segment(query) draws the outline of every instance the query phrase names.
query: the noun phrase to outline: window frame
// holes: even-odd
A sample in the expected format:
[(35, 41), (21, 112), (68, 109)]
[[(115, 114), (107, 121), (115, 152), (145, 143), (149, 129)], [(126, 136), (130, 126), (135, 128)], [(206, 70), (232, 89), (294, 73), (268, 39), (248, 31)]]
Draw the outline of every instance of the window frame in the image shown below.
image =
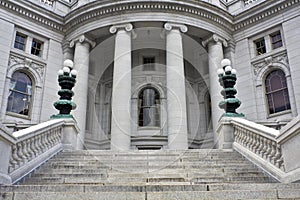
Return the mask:
[[(25, 53), (27, 42), (27, 38), (28, 36), (19, 32), (16, 32), (14, 42), (13, 48), (16, 49), (21, 50), (19, 51), (24, 51)], [(21, 42), (17, 40), (18, 36), (21, 37), (23, 37), (24, 41), (24, 43), (21, 43)], [(21, 45), (23, 45), (23, 49), (21, 49), (17, 47), (16, 48), (16, 44)]]
[[(12, 40), (11, 49), (13, 52), (21, 54), (32, 59), (38, 59), (42, 62), (46, 62), (45, 61), (47, 58), (47, 53), (49, 45), (49, 40), (44, 37), (17, 27), (14, 32), (14, 37), (15, 39), (17, 34), (19, 34), (25, 36), (26, 36), (26, 43), (24, 48), (26, 48), (24, 50), (20, 50), (20, 49), (14, 47), (15, 41), (15, 40), (16, 39)], [(33, 40), (41, 43), (41, 47), (40, 56), (36, 55), (31, 53)]]
[[(257, 59), (269, 56), (270, 55), (273, 53), (278, 52), (285, 49), (285, 45), (284, 36), (283, 30), (281, 26), (279, 28), (277, 25), (277, 27), (267, 30), (266, 30), (262, 32), (260, 30), (260, 34), (258, 34), (254, 36), (249, 36), (248, 39), (250, 51), (251, 59)], [(272, 36), (277, 34), (280, 33), (281, 38), (282, 46), (281, 46), (277, 48), (273, 48), (272, 43)], [(256, 42), (263, 39), (265, 43), (266, 52), (258, 55), (257, 50)]]
[[(155, 71), (155, 63), (156, 57), (154, 56), (143, 56), (142, 60), (143, 64), (143, 71)], [(153, 60), (153, 62), (149, 62), (145, 63), (145, 60)]]
[[(137, 105), (137, 124), (139, 128), (144, 128), (142, 129), (151, 128), (160, 128), (161, 126), (161, 96), (159, 92), (156, 88), (149, 86), (143, 88), (138, 92)], [(152, 108), (156, 109), (154, 115), (155, 113), (155, 119), (154, 121), (155, 125), (153, 126), (146, 125), (142, 125), (139, 123), (144, 121), (144, 119), (141, 120), (140, 117), (144, 112), (141, 112), (141, 109), (145, 109), (148, 108)], [(147, 105), (143, 106), (142, 103), (141, 96), (144, 91), (148, 89), (152, 89), (155, 92), (154, 97), (154, 105)], [(158, 104), (157, 102), (158, 99)]]
[[(33, 55), (40, 57), (42, 57), (43, 53), (43, 42), (35, 38), (32, 39), (30, 54), (31, 53)], [(40, 48), (39, 48), (35, 46), (34, 47), (34, 43), (36, 44), (40, 44)], [(38, 55), (32, 52), (32, 51), (39, 52)]]
[[(289, 95), (288, 80), (286, 79), (286, 75), (284, 71), (281, 69), (276, 68), (266, 73), (263, 81), (265, 102), (266, 102), (266, 109), (269, 117), (271, 117), (283, 114), (289, 112), (291, 112), (291, 99)], [(281, 88), (270, 92), (267, 91), (267, 85), (266, 83), (267, 79), (272, 73), (276, 72), (278, 71), (282, 72), (283, 75), (285, 80), (286, 87)], [(272, 109), (275, 111), (271, 112), (271, 106), (269, 102), (270, 102), (268, 95), (271, 95), (281, 91), (285, 91), (287, 95), (286, 97), (284, 95), (283, 100), (286, 108), (285, 110), (277, 111), (276, 113), (275, 109), (276, 110), (275, 104)], [(289, 104), (287, 107), (287, 103)], [(272, 99), (274, 98), (272, 97), (271, 97)], [(287, 99), (284, 98), (286, 98), (287, 96)], [(285, 101), (287, 100), (288, 102)], [(274, 101), (273, 103), (274, 104)]]
[(12, 80), (15, 73), (22, 73), (24, 74), (30, 79), (31, 83), (31, 94), (25, 93), (21, 91), (16, 90), (9, 88), (8, 89), (9, 92), (13, 92), (26, 95), (30, 97), (30, 102), (28, 108), (28, 114), (26, 115), (18, 113), (12, 111), (8, 111), (9, 101), (10, 96), (9, 94), (6, 98), (6, 102), (7, 101), (5, 110), (7, 115), (13, 116), (15, 117), (27, 119), (31, 119), (34, 97), (35, 89), (35, 82), (33, 76), (28, 72), (20, 69), (13, 72), (11, 78), (10, 77), (9, 82), (10, 84)]

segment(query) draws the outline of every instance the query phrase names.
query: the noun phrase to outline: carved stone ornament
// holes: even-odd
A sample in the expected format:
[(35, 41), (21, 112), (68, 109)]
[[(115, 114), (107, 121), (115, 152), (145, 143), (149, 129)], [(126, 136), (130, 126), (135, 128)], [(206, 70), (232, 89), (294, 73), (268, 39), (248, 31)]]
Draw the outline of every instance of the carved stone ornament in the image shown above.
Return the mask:
[(20, 56), (14, 55), (10, 55), (9, 63), (9, 67), (8, 69), (15, 65), (19, 64), (24, 65), (25, 68), (30, 69), (31, 69), (37, 72), (41, 78), (41, 80), (43, 80), (43, 76), (45, 71), (45, 64), (39, 63), (36, 62), (28, 58), (25, 58)]
[(222, 37), (217, 34), (213, 34), (213, 35), (206, 39), (207, 40), (202, 41), (202, 45), (205, 47), (206, 47), (208, 43), (213, 42), (221, 42), (225, 48), (226, 46), (227, 48), (228, 44), (227, 41)]
[(96, 42), (93, 41), (88, 38), (84, 35), (83, 35), (79, 36), (79, 37), (75, 39), (70, 42), (70, 47), (73, 48), (77, 42), (83, 43), (86, 42), (93, 48), (96, 46)]
[(273, 63), (279, 63), (289, 68), (289, 64), (287, 55), (286, 51), (282, 52), (278, 53), (280, 54), (276, 54), (272, 55), (260, 60), (252, 62), (252, 64), (254, 72), (255, 75), (259, 74), (259, 71), (263, 69), (263, 68), (267, 66), (271, 66), (275, 64)]

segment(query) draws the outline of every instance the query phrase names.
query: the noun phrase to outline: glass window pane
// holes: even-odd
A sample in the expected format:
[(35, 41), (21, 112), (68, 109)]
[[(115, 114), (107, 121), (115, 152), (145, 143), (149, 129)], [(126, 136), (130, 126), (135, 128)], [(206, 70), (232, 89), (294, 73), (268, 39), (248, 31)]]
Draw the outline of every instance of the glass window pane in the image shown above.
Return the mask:
[(138, 122), (140, 127), (147, 126), (159, 126), (160, 117), (159, 116), (159, 106), (160, 102), (158, 93), (155, 89), (151, 88), (145, 88), (141, 92), (140, 91), (138, 104), (139, 116)]
[(288, 90), (286, 82), (286, 78), (284, 72), (281, 70), (275, 70), (268, 74), (266, 78), (265, 83), (267, 99), (268, 104), (269, 108), (269, 113), (272, 114), (278, 112), (279, 112), (290, 109), (290, 103), (289, 99)]
[(18, 71), (13, 74), (10, 84), (10, 88), (7, 106), (7, 110), (8, 112), (12, 112), (24, 115), (28, 115), (29, 113), (31, 102), (32, 86), (32, 82), (29, 76), (27, 74)]

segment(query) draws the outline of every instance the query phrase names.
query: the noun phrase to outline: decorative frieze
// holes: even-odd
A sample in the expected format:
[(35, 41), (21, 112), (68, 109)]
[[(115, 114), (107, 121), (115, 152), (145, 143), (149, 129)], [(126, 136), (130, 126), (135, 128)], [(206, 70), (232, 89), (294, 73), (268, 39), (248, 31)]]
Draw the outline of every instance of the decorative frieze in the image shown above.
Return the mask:
[(279, 63), (282, 64), (288, 68), (289, 68), (289, 63), (286, 51), (281, 51), (281, 52), (269, 56), (252, 62), (253, 70), (255, 75), (259, 74), (260, 70), (267, 66), (271, 66), (275, 63)]
[[(45, 70), (45, 65), (44, 63), (40, 63), (33, 60), (29, 58), (20, 56), (21, 55), (13, 54), (13, 52), (10, 56), (9, 61), (9, 67), (14, 67), (12, 66), (18, 65), (20, 64), (24, 66), (24, 68), (28, 68), (32, 69), (38, 73), (41, 79), (42, 80), (43, 80), (42, 77), (44, 76)], [(9, 68), (8, 69), (9, 71)]]

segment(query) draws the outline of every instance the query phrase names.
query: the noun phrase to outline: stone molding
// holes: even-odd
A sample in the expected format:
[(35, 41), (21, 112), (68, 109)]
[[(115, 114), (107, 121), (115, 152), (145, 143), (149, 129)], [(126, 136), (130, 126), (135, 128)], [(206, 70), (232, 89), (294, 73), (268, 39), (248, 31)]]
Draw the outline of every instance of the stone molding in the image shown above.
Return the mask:
[[(300, 0), (286, 0), (266, 10), (258, 12), (258, 13), (253, 16), (249, 17), (249, 14), (247, 14), (248, 12), (246, 11), (237, 16), (235, 21), (237, 21), (238, 22), (234, 23), (234, 30), (236, 31), (241, 29), (252, 25), (263, 20), (268, 17), (276, 15), (278, 15), (280, 11), (281, 12), (287, 9), (291, 8), (295, 6), (294, 4), (300, 3)], [(256, 8), (252, 8), (248, 10), (251, 12), (256, 14), (255, 9)], [(247, 19), (242, 19), (240, 20), (237, 18), (245, 18)], [(256, 9), (260, 9), (262, 8), (258, 8)]]
[(202, 44), (205, 48), (208, 44), (208, 43), (212, 42), (214, 43), (218, 42), (222, 43), (224, 47), (228, 47), (228, 44), (226, 40), (222, 37), (216, 34), (213, 34), (213, 35), (203, 41), (202, 40)]
[[(0, 6), (12, 13), (16, 13), (24, 18), (31, 20), (50, 28), (61, 32), (74, 30), (80, 25), (89, 21), (98, 19), (101, 15), (102, 18), (112, 14), (116, 15), (117, 12), (132, 11), (130, 12), (141, 11), (146, 11), (148, 10), (152, 12), (158, 11), (167, 12), (165, 11), (173, 12), (177, 12), (180, 14), (195, 16), (197, 18), (203, 18), (227, 29), (236, 31), (251, 25), (273, 15), (278, 15), (278, 13), (288, 9), (293, 8), (296, 4), (300, 3), (300, 0), (288, 0), (280, 2), (266, 10), (260, 11), (257, 9), (264, 9), (258, 6), (245, 11), (235, 17), (222, 10), (214, 7), (208, 6), (206, 2), (197, 2), (197, 4), (185, 3), (187, 4), (178, 4), (175, 2), (171, 3), (170, 1), (146, 2), (129, 2), (131, 3), (116, 2), (105, 5), (100, 1), (98, 9), (94, 4), (90, 6), (93, 6), (97, 8), (92, 11), (86, 12), (82, 9), (76, 9), (64, 18), (53, 14), (47, 15), (40, 15), (22, 6), (23, 3), (18, 4), (4, 0), (0, 0)], [(255, 14), (249, 17), (248, 11)], [(37, 8), (39, 10), (46, 8)], [(210, 8), (208, 12), (207, 6)], [(65, 19), (66, 23), (63, 23)]]
[[(37, 11), (34, 8), (30, 10), (20, 6), (21, 5), (18, 5), (13, 2), (9, 2), (6, 0), (0, 0), (0, 7), (9, 10), (10, 13), (16, 13), (16, 14), (21, 16), (26, 19), (26, 18), (31, 21), (33, 21), (36, 23), (41, 24), (45, 26), (51, 28), (49, 29), (54, 29), (60, 32), (63, 32), (63, 18), (59, 18), (56, 14), (55, 16), (51, 14), (50, 13), (51, 17), (56, 18), (54, 19), (49, 19), (49, 13), (46, 18), (45, 16), (47, 15), (40, 15), (35, 12), (31, 11), (33, 10)], [(17, 1), (21, 3), (23, 2), (21, 1)]]
[(75, 39), (70, 42), (70, 47), (73, 48), (77, 42), (84, 43), (88, 43), (93, 49), (96, 45), (96, 42), (93, 41), (88, 38), (84, 35), (83, 35), (79, 36), (79, 37)]
[(177, 28), (183, 33), (186, 33), (188, 31), (188, 27), (186, 25), (174, 23), (173, 23), (168, 22), (164, 24), (164, 29), (168, 31), (172, 31), (170, 30)]
[(69, 30), (74, 30), (78, 26), (89, 21), (93, 21), (93, 19), (103, 18), (106, 16), (116, 15), (117, 13), (130, 12), (154, 12), (173, 13), (177, 12), (178, 14), (194, 16), (196, 18), (204, 18), (212, 23), (217, 24), (222, 27), (227, 29), (232, 30), (232, 16), (228, 13), (216, 7), (208, 6), (206, 2), (201, 1), (196, 4), (194, 4), (187, 2), (184, 4), (180, 4), (166, 0), (161, 0), (163, 1), (135, 2), (133, 1), (128, 3), (128, 2), (115, 1), (115, 2), (110, 4), (98, 6), (92, 5), (95, 7), (93, 12), (86, 12), (80, 8), (67, 16), (66, 23)]

